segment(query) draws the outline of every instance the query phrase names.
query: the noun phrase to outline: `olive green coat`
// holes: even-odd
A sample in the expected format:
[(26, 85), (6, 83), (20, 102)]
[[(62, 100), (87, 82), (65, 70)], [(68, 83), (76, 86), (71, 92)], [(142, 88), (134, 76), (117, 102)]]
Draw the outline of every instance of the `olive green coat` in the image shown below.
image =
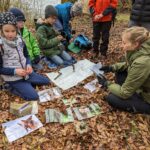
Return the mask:
[(37, 29), (36, 36), (40, 47), (43, 52), (44, 55), (48, 57), (49, 57), (60, 54), (61, 53), (60, 49), (58, 45), (60, 44), (60, 40), (56, 37), (60, 34), (58, 32), (54, 30), (52, 26), (47, 24), (44, 24), (42, 25)]
[(149, 39), (143, 43), (140, 47), (140, 48), (135, 51), (134, 51), (127, 53), (126, 58), (127, 61), (123, 63), (118, 63), (114, 65), (113, 66), (114, 71), (121, 71), (127, 69), (128, 73), (127, 77), (125, 81), (122, 86), (119, 85), (114, 83), (110, 83), (108, 84), (108, 88), (110, 91), (112, 93), (124, 99), (126, 99), (133, 95), (136, 92), (140, 92), (142, 95), (145, 101), (148, 101), (146, 102), (150, 103), (150, 39)]

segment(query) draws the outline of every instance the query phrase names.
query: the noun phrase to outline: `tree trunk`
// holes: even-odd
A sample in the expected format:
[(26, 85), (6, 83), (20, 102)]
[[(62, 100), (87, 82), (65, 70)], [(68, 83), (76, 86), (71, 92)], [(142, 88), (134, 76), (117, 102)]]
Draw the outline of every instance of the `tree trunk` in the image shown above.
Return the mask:
[(10, 5), (10, 0), (0, 0), (0, 12), (4, 12), (8, 10)]
[(61, 0), (61, 3), (70, 2), (74, 3), (74, 2), (78, 0)]

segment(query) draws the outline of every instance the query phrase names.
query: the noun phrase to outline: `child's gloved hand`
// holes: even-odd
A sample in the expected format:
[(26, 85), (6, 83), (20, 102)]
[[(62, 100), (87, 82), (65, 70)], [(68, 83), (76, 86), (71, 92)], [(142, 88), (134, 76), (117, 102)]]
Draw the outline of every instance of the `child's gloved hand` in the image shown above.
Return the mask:
[(98, 70), (103, 71), (105, 72), (103, 73), (113, 72), (113, 67), (111, 66), (103, 66)]
[(33, 63), (38, 64), (39, 63), (41, 59), (39, 55), (35, 56), (35, 59), (33, 61)]
[(20, 77), (25, 77), (27, 74), (26, 70), (22, 69), (15, 69), (15, 75), (22, 76)]
[(100, 85), (101, 83), (102, 87), (103, 88), (107, 88), (107, 80), (103, 75), (99, 74), (98, 76), (97, 74), (97, 78)]

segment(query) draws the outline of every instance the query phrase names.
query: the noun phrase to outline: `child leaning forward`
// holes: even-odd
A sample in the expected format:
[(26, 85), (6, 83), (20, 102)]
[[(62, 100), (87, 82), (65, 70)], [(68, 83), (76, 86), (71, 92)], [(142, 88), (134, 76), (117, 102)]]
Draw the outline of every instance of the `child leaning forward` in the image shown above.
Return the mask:
[(54, 6), (49, 5), (45, 8), (45, 23), (40, 26), (37, 30), (37, 33), (36, 33), (40, 48), (43, 50), (43, 54), (50, 60), (56, 64), (59, 65), (70, 65), (74, 63), (75, 62), (69, 54), (65, 51), (64, 47), (61, 42), (63, 39), (63, 38), (58, 32), (54, 30), (53, 25), (55, 22), (58, 16), (57, 10), (53, 7)]

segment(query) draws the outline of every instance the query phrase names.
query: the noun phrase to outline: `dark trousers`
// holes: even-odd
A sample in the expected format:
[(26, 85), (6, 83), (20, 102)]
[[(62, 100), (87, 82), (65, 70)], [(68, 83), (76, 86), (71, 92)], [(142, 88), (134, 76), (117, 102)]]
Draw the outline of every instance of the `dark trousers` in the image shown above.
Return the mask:
[(21, 80), (17, 81), (9, 82), (8, 83), (11, 89), (10, 91), (14, 94), (21, 97), (22, 98), (26, 100), (38, 100), (39, 97), (36, 91), (33, 86), (40, 85), (46, 85), (50, 83), (49, 79), (45, 77), (34, 72), (29, 75), (29, 79), (25, 80)]
[[(108, 48), (109, 40), (109, 35), (111, 34), (109, 34), (111, 26), (111, 21), (107, 22), (93, 22), (93, 47), (95, 52), (100, 52), (101, 54), (106, 56)], [(100, 39), (102, 40), (101, 45), (100, 43)], [(99, 47), (100, 44), (100, 49)]]
[[(110, 105), (115, 108), (126, 111), (136, 113), (150, 114), (150, 104), (144, 101), (141, 95), (136, 93), (132, 95), (132, 96), (127, 99), (123, 99), (111, 93), (109, 95), (105, 97), (106, 100), (109, 104)], [(127, 72), (125, 70), (124, 72), (120, 72), (116, 73), (116, 83), (120, 84), (121, 86), (125, 80), (127, 76)]]

